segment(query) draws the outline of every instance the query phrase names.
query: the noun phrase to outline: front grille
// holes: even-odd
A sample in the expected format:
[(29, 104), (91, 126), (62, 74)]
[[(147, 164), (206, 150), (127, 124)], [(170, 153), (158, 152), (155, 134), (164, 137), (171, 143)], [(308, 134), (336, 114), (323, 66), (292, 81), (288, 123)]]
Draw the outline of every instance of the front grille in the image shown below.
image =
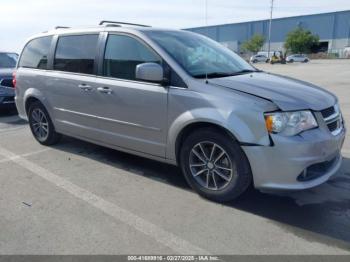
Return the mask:
[(329, 130), (333, 135), (338, 135), (341, 131), (343, 128), (343, 120), (338, 106), (336, 105), (337, 106), (330, 107), (320, 111)]
[(321, 111), (321, 113), (324, 119), (325, 118), (326, 118), (334, 114), (335, 113), (335, 109), (334, 107), (330, 107), (328, 108), (327, 108)]
[(12, 79), (1, 79), (0, 81), (0, 85), (2, 86), (9, 87), (13, 88), (14, 86), (13, 87), (13, 83)]
[(330, 107), (328, 108), (327, 108), (321, 111), (322, 116), (325, 118), (329, 117), (335, 113), (335, 109), (334, 107)]
[(339, 121), (335, 121), (327, 125), (327, 126), (331, 132), (335, 131), (338, 127), (339, 126), (339, 122), (341, 121), (337, 120)]

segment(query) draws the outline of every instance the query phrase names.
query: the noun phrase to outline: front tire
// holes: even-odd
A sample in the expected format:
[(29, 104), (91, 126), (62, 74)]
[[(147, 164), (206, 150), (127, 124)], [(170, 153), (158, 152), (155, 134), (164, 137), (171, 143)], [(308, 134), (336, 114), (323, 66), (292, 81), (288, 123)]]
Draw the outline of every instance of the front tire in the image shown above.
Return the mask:
[(183, 172), (188, 183), (197, 193), (206, 198), (220, 202), (226, 202), (234, 199), (241, 195), (251, 185), (252, 177), (250, 166), (247, 158), (237, 142), (231, 137), (212, 128), (203, 128), (189, 135), (185, 140), (181, 149), (180, 164)]
[(43, 145), (52, 145), (57, 143), (61, 139), (61, 135), (56, 132), (49, 115), (45, 107), (38, 101), (31, 103), (28, 112), (28, 118), (31, 131), (33, 135), (38, 142)]

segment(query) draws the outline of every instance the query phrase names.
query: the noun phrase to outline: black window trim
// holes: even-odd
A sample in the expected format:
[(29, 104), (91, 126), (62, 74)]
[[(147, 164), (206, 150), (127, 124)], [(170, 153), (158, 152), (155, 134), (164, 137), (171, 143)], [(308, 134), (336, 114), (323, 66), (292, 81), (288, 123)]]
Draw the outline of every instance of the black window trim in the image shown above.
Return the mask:
[[(77, 75), (90, 76), (97, 77), (98, 60), (100, 45), (101, 35), (103, 32), (98, 31), (94, 31), (92, 32), (80, 32), (63, 34), (59, 34), (55, 35), (54, 40), (52, 43), (52, 50), (50, 58), (51, 58), (50, 65), (47, 67), (50, 68), (50, 71)], [(59, 39), (60, 37), (73, 36), (84, 36), (87, 35), (96, 35), (98, 36), (96, 49), (94, 61), (94, 65), (92, 74), (83, 73), (79, 72), (73, 72), (54, 69), (54, 63), (58, 45)]]

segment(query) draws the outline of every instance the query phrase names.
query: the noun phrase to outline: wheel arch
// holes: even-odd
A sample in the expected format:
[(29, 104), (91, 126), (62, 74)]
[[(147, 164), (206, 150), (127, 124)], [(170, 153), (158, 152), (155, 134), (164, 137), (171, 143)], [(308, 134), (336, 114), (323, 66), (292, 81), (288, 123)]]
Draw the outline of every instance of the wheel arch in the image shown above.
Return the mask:
[[(197, 122), (187, 125), (180, 133), (176, 142), (177, 146), (176, 161), (182, 170), (189, 184), (198, 192), (206, 197), (213, 197), (222, 201), (232, 199), (243, 193), (254, 181), (249, 160), (241, 144), (231, 132), (226, 128), (217, 124), (209, 122)], [(219, 195), (209, 193), (205, 191), (198, 189), (195, 182), (191, 182), (194, 174), (190, 175), (191, 170), (189, 156), (192, 146), (201, 141), (201, 136), (197, 136), (195, 143), (191, 142), (191, 147), (185, 147), (185, 151), (181, 155), (181, 145), (185, 140), (186, 137), (196, 131), (203, 128), (207, 128), (203, 134), (210, 140), (210, 138), (215, 137), (219, 140), (219, 145), (231, 151), (232, 157), (230, 160), (237, 160), (240, 165), (236, 165), (239, 176), (237, 187), (233, 192), (232, 190), (228, 193), (223, 198)]]
[(201, 121), (197, 122), (193, 122), (188, 124), (181, 129), (176, 138), (175, 143), (175, 153), (176, 163), (179, 163), (179, 153), (183, 143), (188, 135), (195, 131), (196, 130), (206, 128), (211, 128), (217, 131), (217, 132), (229, 137), (239, 143), (238, 139), (235, 136), (235, 135), (226, 128), (219, 124), (207, 121)]
[(48, 109), (49, 109), (49, 107), (47, 99), (45, 99), (44, 95), (38, 90), (34, 88), (29, 88), (25, 93), (23, 97), (24, 104), (24, 108), (27, 115), (28, 117), (28, 112), (30, 104), (36, 101), (38, 101), (47, 109), (51, 118), (51, 115)]
[(224, 112), (211, 108), (199, 108), (195, 110), (182, 112), (184, 114), (179, 114), (175, 119), (171, 120), (168, 129), (166, 153), (166, 157), (171, 163), (178, 164), (177, 158), (179, 149), (184, 138), (188, 134), (199, 128), (206, 127), (212, 127), (228, 136), (239, 143), (242, 146), (256, 145), (269, 146), (271, 141), (270, 140), (269, 135), (265, 127), (265, 120), (262, 114), (257, 113), (261, 111), (254, 111), (255, 113), (246, 110), (242, 107), (236, 107), (235, 110), (224, 111)]
[(56, 128), (55, 120), (53, 116), (54, 113), (52, 111), (50, 105), (43, 95), (39, 90), (33, 89), (28, 89), (24, 96), (24, 107), (27, 118), (28, 120), (29, 114), (28, 116), (29, 112), (30, 105), (34, 102), (39, 102), (43, 105), (47, 112), (55, 128)]
[(30, 105), (34, 103), (34, 102), (38, 102), (42, 103), (39, 99), (34, 96), (31, 96), (27, 98), (25, 102), (25, 111), (28, 117), (29, 109)]

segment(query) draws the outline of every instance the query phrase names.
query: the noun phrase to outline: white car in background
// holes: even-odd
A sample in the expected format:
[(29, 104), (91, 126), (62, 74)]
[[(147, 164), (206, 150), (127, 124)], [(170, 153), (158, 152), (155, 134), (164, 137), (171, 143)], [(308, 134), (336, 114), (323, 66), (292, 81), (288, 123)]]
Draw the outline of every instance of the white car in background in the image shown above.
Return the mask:
[(350, 47), (345, 47), (344, 50), (344, 58), (350, 58)]
[(309, 62), (309, 58), (306, 55), (302, 54), (293, 54), (291, 55), (286, 57), (286, 62), (292, 63), (295, 62), (305, 62), (303, 63)]
[(263, 62), (268, 62), (269, 60), (267, 56), (259, 54), (255, 55), (254, 55), (250, 58), (250, 62), (252, 63)]

